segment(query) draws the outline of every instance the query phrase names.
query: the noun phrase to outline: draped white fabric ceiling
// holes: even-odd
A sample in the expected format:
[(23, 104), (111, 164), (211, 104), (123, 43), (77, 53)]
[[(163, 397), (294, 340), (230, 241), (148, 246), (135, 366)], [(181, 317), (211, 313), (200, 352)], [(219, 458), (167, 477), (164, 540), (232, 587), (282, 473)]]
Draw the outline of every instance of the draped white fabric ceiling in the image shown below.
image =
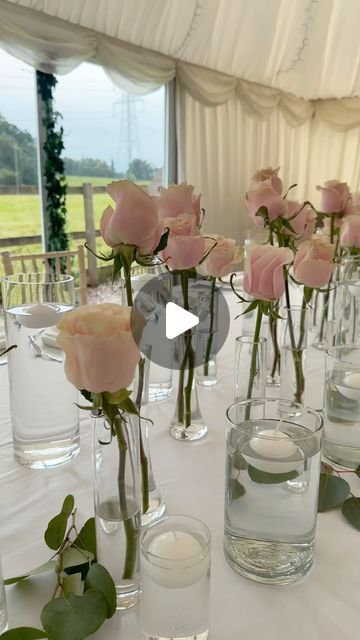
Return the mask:
[(20, 5), (95, 31), (187, 62), (217, 70), (236, 77), (279, 89), (307, 99), (348, 97), (360, 94), (360, 50), (359, 31), (360, 9), (359, 0), (60, 0), (6, 0), (9, 4)]

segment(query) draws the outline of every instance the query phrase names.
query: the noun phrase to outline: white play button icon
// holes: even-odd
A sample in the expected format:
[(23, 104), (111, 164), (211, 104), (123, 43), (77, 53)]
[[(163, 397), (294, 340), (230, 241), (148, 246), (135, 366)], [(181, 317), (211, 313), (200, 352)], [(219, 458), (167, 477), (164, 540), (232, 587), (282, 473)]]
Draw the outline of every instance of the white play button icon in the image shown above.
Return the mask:
[(199, 318), (193, 314), (185, 310), (181, 307), (174, 303), (168, 302), (166, 305), (166, 336), (168, 339), (172, 339), (180, 335), (189, 329), (199, 324)]

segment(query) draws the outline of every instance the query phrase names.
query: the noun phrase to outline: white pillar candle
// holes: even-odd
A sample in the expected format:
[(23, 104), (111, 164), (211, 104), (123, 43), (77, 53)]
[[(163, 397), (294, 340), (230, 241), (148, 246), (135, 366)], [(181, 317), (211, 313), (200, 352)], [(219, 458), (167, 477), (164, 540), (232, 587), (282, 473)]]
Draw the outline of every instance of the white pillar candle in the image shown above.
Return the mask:
[(28, 328), (40, 328), (49, 327), (55, 325), (61, 316), (62, 314), (58, 305), (55, 305), (38, 303), (29, 306), (24, 309), (27, 312), (23, 314), (18, 314), (16, 318), (19, 323)]
[(287, 473), (298, 468), (303, 461), (294, 459), (285, 462), (285, 459), (289, 458), (297, 453), (298, 449), (287, 434), (275, 429), (269, 429), (261, 431), (249, 441), (249, 445), (252, 450), (262, 458), (244, 455), (245, 460), (258, 470), (270, 473)]
[(167, 588), (182, 588), (190, 586), (200, 580), (206, 573), (209, 567), (210, 559), (209, 554), (202, 558), (203, 549), (199, 541), (192, 535), (186, 532), (180, 531), (166, 531), (156, 537), (151, 541), (147, 550), (148, 554), (143, 563), (143, 570), (155, 583)]
[(352, 400), (360, 400), (360, 373), (350, 373), (344, 377), (343, 381), (343, 385), (337, 385), (338, 391), (343, 395), (348, 398)]

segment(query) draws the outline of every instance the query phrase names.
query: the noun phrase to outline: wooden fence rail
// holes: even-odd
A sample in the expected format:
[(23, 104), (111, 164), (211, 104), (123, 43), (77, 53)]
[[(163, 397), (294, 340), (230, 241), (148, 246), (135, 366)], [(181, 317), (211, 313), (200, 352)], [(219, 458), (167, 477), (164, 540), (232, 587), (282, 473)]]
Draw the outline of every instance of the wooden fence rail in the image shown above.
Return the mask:
[[(78, 187), (68, 187), (67, 192), (70, 194), (81, 194), (83, 197), (85, 231), (73, 232), (68, 234), (70, 239), (80, 240), (85, 239), (90, 248), (94, 251), (96, 250), (96, 237), (100, 236), (100, 231), (95, 229), (94, 217), (93, 194), (100, 193), (106, 193), (106, 186), (94, 186), (90, 183), (85, 183)], [(40, 244), (43, 238), (39, 235), (25, 236), (18, 237), (0, 238), (0, 249), (7, 247), (22, 246), (30, 244)], [(0, 195), (29, 194), (37, 194), (38, 191), (36, 187), (26, 185), (18, 188), (11, 186), (0, 186)], [(88, 283), (92, 286), (97, 286), (98, 280), (97, 259), (89, 250), (88, 255)]]

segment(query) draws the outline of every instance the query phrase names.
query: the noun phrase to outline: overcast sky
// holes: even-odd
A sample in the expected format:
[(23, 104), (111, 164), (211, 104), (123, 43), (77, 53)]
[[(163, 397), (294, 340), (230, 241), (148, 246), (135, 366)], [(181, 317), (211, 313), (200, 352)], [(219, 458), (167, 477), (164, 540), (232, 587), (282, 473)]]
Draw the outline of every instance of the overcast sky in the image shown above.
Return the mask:
[[(158, 167), (162, 167), (164, 160), (164, 105), (165, 93), (163, 88), (151, 94), (140, 98), (129, 96), (114, 86), (101, 68), (92, 64), (84, 63), (68, 75), (58, 77), (59, 82), (55, 90), (55, 98), (56, 108), (62, 113), (65, 132), (65, 155), (74, 158), (90, 157), (103, 159), (109, 163), (113, 160), (117, 170), (125, 170), (128, 165), (129, 150), (132, 158), (140, 157), (153, 163)], [(32, 135), (36, 135), (34, 77), (33, 69), (0, 49), (0, 113), (8, 120), (20, 128), (28, 130)], [(130, 116), (130, 126), (128, 126), (128, 112)]]

